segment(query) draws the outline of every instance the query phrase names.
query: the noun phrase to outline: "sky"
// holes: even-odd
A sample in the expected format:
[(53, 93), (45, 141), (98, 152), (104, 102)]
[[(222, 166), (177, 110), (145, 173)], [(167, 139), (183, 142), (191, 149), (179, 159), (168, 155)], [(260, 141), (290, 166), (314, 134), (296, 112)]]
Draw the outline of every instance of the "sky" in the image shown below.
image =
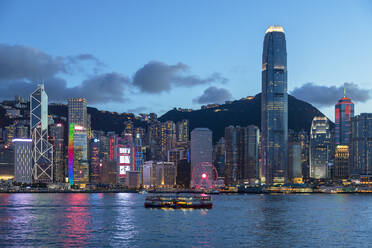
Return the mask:
[(44, 82), (50, 102), (65, 102), (68, 97), (87, 97), (88, 105), (104, 110), (141, 113), (155, 112), (160, 115), (175, 107), (199, 109), (202, 104), (217, 103), (258, 94), (261, 90), (261, 70), (263, 41), (266, 29), (271, 25), (282, 25), (286, 33), (288, 70), (288, 92), (293, 95), (316, 106), (332, 120), (334, 120), (334, 105), (343, 94), (343, 86), (355, 105), (355, 113), (371, 112), (372, 66), (372, 1), (346, 1), (340, 0), (316, 1), (232, 1), (204, 0), (104, 1), (84, 0), (46, 1), (37, 0), (31, 1), (1, 0), (0, 8), (0, 99), (12, 99), (16, 94), (26, 97), (35, 89), (37, 83)]

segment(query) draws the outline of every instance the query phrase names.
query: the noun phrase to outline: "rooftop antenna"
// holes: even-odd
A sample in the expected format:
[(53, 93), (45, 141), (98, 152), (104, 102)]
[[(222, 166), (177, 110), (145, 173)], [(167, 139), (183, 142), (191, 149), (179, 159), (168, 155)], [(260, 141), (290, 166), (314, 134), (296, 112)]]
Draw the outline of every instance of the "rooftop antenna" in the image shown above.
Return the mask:
[(344, 99), (346, 96), (346, 86), (344, 82)]

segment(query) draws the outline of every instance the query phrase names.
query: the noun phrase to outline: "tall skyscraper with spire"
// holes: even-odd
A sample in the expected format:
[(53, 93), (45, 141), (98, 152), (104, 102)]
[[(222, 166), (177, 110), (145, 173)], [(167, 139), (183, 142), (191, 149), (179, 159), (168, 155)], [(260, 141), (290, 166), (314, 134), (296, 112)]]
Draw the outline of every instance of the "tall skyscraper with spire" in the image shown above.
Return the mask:
[(46, 93), (44, 89), (44, 85), (40, 84), (36, 90), (31, 94), (30, 99), (30, 126), (32, 142), (33, 171), (33, 178), (35, 182), (53, 182), (53, 147), (48, 141), (48, 98)]
[(262, 153), (261, 155), (263, 171), (262, 183), (269, 185), (274, 184), (281, 184), (287, 181), (288, 175), (288, 104), (287, 81), (287, 61), (286, 42), (284, 30), (281, 26), (270, 26), (266, 31), (263, 47), (262, 66), (262, 94), (261, 111)]
[(344, 95), (338, 102), (335, 106), (335, 141), (336, 145), (348, 145), (349, 147), (351, 140), (351, 118), (354, 117), (354, 104), (351, 100), (350, 98), (346, 97), (346, 89), (344, 86)]

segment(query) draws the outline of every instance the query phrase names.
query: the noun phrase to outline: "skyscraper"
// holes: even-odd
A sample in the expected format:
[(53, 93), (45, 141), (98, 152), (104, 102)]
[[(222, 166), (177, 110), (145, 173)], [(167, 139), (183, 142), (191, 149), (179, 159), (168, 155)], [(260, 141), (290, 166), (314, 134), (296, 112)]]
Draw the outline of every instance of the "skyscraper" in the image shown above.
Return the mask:
[(84, 127), (84, 129), (88, 130), (88, 123), (87, 104), (87, 100), (83, 98), (72, 98), (68, 99), (68, 121), (69, 125), (72, 123)]
[(30, 95), (30, 122), (31, 136), (33, 144), (33, 169), (34, 181), (39, 182), (53, 182), (53, 149), (52, 145), (48, 141), (48, 98), (46, 93), (44, 89), (44, 85), (42, 84)]
[(261, 110), (262, 154), (262, 163), (264, 176), (261, 181), (266, 184), (279, 184), (284, 183), (287, 179), (288, 175), (288, 104), (287, 81), (287, 61), (286, 42), (284, 30), (281, 26), (270, 26), (266, 31), (263, 47), (262, 66), (262, 97)]
[(25, 183), (32, 183), (32, 139), (24, 139), (16, 138), (18, 139), (13, 139), (14, 149), (14, 178), (16, 182)]
[(51, 126), (51, 130), (50, 131), (52, 139), (54, 154), (53, 156), (54, 160), (54, 178), (56, 182), (65, 182), (65, 166), (64, 145), (64, 127), (63, 123), (59, 122), (61, 123), (54, 124)]
[(212, 145), (212, 132), (210, 129), (206, 128), (196, 128), (192, 130), (191, 135), (191, 174), (194, 168), (194, 167), (198, 165), (199, 163), (206, 162), (212, 163), (212, 154), (213, 150)]
[(354, 105), (350, 98), (348, 98), (344, 95), (338, 102), (335, 106), (335, 144), (338, 145), (350, 145), (351, 135), (351, 118), (354, 117)]
[(328, 176), (328, 163), (330, 158), (331, 152), (331, 135), (329, 127), (328, 118), (320, 116), (315, 116), (312, 121), (310, 136), (310, 177), (316, 179), (326, 179)]
[(334, 173), (334, 179), (348, 179), (350, 171), (349, 168), (349, 146), (345, 145), (337, 145), (336, 148), (335, 154)]
[(84, 189), (89, 182), (89, 172), (87, 140), (87, 132), (83, 126), (77, 125), (71, 123), (69, 127), (68, 157), (69, 185), (76, 185)]
[(225, 163), (226, 161), (224, 174), (225, 176), (225, 183), (229, 185), (248, 182), (251, 183), (255, 183), (255, 181), (258, 177), (258, 157), (259, 135), (259, 129), (255, 126), (251, 125), (247, 127), (234, 126), (230, 126), (225, 128), (225, 150), (226, 152)]
[(351, 163), (352, 167), (350, 172), (355, 175), (372, 175), (372, 113), (363, 113), (356, 116), (351, 119), (352, 128), (351, 151)]

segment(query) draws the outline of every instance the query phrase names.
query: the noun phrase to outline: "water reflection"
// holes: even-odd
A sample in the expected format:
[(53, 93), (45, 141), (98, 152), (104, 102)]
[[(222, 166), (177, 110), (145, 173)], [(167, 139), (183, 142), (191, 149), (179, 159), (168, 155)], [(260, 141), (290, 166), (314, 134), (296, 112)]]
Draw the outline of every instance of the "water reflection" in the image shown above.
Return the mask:
[(90, 235), (91, 230), (91, 222), (90, 209), (88, 204), (89, 194), (69, 194), (67, 198), (65, 203), (68, 207), (64, 211), (64, 216), (63, 218), (65, 222), (61, 224), (61, 239), (64, 247), (74, 246), (77, 247), (81, 247), (85, 246)]

